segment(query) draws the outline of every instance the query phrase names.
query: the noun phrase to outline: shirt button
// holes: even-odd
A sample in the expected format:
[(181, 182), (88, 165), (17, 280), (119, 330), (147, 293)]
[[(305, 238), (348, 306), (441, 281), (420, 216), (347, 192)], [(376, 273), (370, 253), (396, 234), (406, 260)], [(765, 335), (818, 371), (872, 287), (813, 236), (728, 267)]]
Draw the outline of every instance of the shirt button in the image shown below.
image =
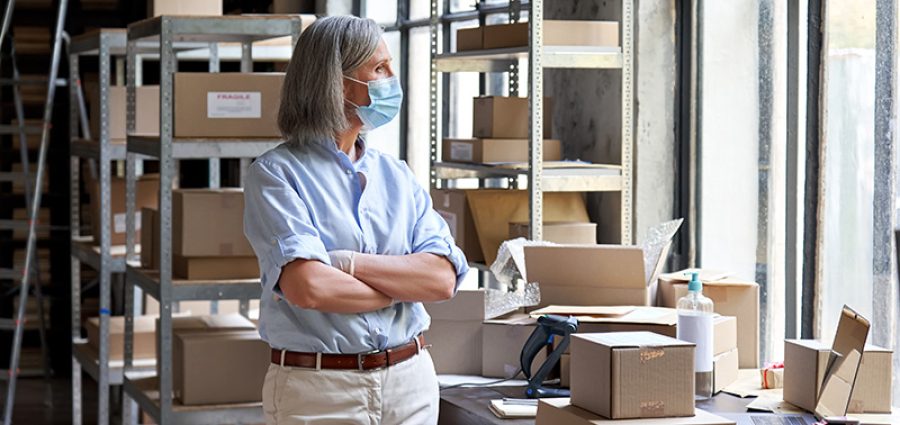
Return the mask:
[(352, 170), (348, 169), (345, 170), (345, 171), (347, 175), (351, 175), (352, 174)]

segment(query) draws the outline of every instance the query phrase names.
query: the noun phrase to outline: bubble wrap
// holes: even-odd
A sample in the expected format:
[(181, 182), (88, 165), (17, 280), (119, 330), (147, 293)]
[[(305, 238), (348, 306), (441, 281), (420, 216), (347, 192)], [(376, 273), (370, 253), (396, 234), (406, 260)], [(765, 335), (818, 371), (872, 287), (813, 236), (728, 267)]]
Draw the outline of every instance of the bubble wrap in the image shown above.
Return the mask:
[(537, 284), (533, 282), (526, 282), (526, 274), (524, 256), (524, 246), (546, 246), (554, 244), (547, 242), (536, 242), (521, 238), (504, 241), (498, 251), (497, 257), (490, 269), (501, 289), (486, 289), (486, 307), (489, 317), (495, 317), (515, 310), (522, 307), (538, 305), (540, 301), (540, 292)]
[(658, 225), (649, 229), (646, 240), (641, 246), (643, 249), (645, 269), (645, 274), (648, 284), (653, 282), (659, 272), (658, 262), (663, 255), (667, 255), (673, 238), (681, 226), (683, 219), (676, 219)]

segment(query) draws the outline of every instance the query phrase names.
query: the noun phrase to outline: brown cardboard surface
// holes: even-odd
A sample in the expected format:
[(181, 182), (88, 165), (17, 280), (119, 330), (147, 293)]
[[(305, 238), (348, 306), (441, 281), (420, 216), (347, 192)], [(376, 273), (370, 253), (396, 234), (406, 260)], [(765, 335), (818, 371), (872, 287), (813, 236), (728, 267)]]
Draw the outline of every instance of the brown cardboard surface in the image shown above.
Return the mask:
[[(740, 358), (740, 367), (744, 369), (759, 368), (759, 325), (760, 321), (759, 304), (759, 287), (757, 283), (734, 278), (724, 278), (719, 280), (703, 282), (703, 294), (713, 300), (715, 312), (722, 315), (733, 316), (737, 319), (738, 346)], [(658, 289), (658, 305), (668, 307), (676, 307), (678, 299), (687, 294), (687, 278), (683, 271), (668, 274), (660, 275)]]
[(846, 415), (856, 380), (870, 327), (869, 321), (852, 310), (845, 306), (842, 311), (825, 374), (820, 391), (815, 413), (820, 417), (841, 416)]
[[(476, 138), (470, 139), (458, 139), (444, 138), (442, 145), (442, 160), (449, 162), (476, 163), (514, 163), (527, 162), (529, 155), (529, 141), (525, 139)], [(554, 139), (544, 139), (543, 144), (543, 161), (557, 161), (562, 160), (562, 152), (561, 141)]]
[(178, 333), (173, 342), (173, 363), (180, 363), (181, 367), (173, 370), (173, 378), (175, 394), (184, 405), (221, 404), (261, 401), (263, 384), (270, 360), (270, 346), (262, 340), (256, 330), (211, 333)]
[(243, 233), (244, 198), (242, 189), (178, 189), (173, 191), (172, 236), (172, 249), (174, 254), (189, 257), (233, 257), (231, 256), (248, 257), (255, 255)]
[[(819, 340), (785, 340), (784, 400), (808, 411), (814, 411), (818, 402), (818, 396), (828, 363), (831, 345)], [(848, 413), (889, 413), (891, 409), (891, 376), (893, 376), (892, 365), (890, 360), (892, 352), (883, 348), (867, 345), (863, 354), (856, 382), (851, 395)]]
[(736, 325), (737, 321), (735, 317), (727, 316), (717, 316), (714, 320), (713, 356), (717, 356), (737, 348), (737, 329)]
[(650, 332), (670, 337), (675, 339), (677, 332), (677, 313), (675, 309), (641, 306), (636, 307), (616, 306), (549, 306), (529, 313), (534, 317), (546, 314), (576, 317), (579, 322), (578, 333), (627, 332)]
[(715, 394), (721, 391), (729, 385), (737, 381), (739, 373), (739, 351), (735, 348), (727, 352), (716, 355), (713, 359), (713, 393)]
[[(543, 36), (544, 46), (578, 46), (619, 47), (619, 31), (617, 22), (606, 21), (543, 20), (544, 31)], [(528, 46), (528, 22), (523, 23), (490, 25), (484, 27), (483, 44), (485, 49)]]
[[(174, 77), (174, 137), (226, 137), (230, 138), (249, 137), (282, 137), (276, 123), (284, 73), (207, 73), (176, 73)], [(252, 118), (209, 118), (212, 106), (208, 101), (208, 95), (212, 91), (226, 97), (243, 96), (248, 93), (259, 96), (259, 114)]]
[(736, 423), (729, 420), (707, 412), (701, 409), (695, 409), (695, 415), (690, 417), (613, 420), (601, 417), (588, 411), (572, 405), (569, 398), (548, 398), (539, 400), (536, 421), (536, 425), (593, 425), (602, 424), (631, 425), (732, 425)]
[(570, 380), (572, 404), (610, 419), (694, 416), (694, 345), (650, 332), (575, 334), (571, 340), (571, 362)]
[[(184, 315), (173, 317), (171, 322), (171, 326), (173, 334), (173, 345), (179, 335), (185, 333), (197, 332), (204, 333), (227, 332), (232, 331), (247, 331), (256, 329), (255, 325), (248, 319), (239, 314), (233, 313), (234, 314), (198, 315), (192, 316)], [(173, 376), (180, 376), (181, 363), (173, 361)], [(159, 319), (157, 318), (155, 323), (156, 339), (159, 339)], [(157, 375), (160, 375), (160, 368), (161, 364), (157, 362)], [(156, 355), (158, 359), (161, 354), (157, 349)]]
[[(495, 259), (501, 243), (508, 238), (508, 223), (529, 220), (529, 212), (528, 191), (503, 189), (495, 190), (486, 190), (467, 191), (467, 198), (473, 217), (482, 250), (487, 264), (492, 264)], [(582, 193), (543, 193), (543, 217), (545, 221), (560, 221), (589, 222), (585, 201)]]
[[(126, 183), (125, 178), (111, 177), (110, 184), (110, 221), (111, 225), (110, 234), (111, 245), (124, 245), (126, 241)], [(149, 174), (137, 178), (136, 185), (135, 206), (137, 212), (146, 207), (154, 208), (158, 205), (159, 183), (159, 175)], [(88, 172), (86, 176), (86, 185), (89, 191), (92, 230), (95, 244), (99, 244), (100, 226), (99, 180), (93, 180)], [(137, 228), (135, 235), (135, 243), (140, 244), (141, 229)], [(136, 227), (142, 222), (138, 217), (135, 222)]]
[[(160, 103), (159, 86), (138, 86), (135, 93), (136, 99), (135, 134), (141, 135), (158, 136), (159, 132), (159, 119)], [(126, 136), (127, 91), (125, 86), (110, 86), (108, 91), (109, 137), (111, 141), (124, 143)], [(96, 81), (85, 82), (85, 94), (89, 103), (91, 138), (96, 141), (100, 141), (100, 111), (99, 86)]]
[(159, 219), (156, 208), (141, 208), (141, 228), (146, 236), (141, 246), (141, 268), (156, 270), (159, 263), (159, 233), (158, 229), (159, 223)]
[(432, 320), (467, 321), (474, 320), (480, 322), (486, 320), (485, 297), (485, 292), (482, 290), (458, 290), (454, 297), (447, 301), (432, 303), (423, 303), (424, 308)]
[[(482, 96), (473, 99), (473, 137), (480, 138), (509, 139), (519, 139), (528, 140), (530, 136), (529, 131), (529, 101), (527, 97)], [(543, 138), (552, 139), (552, 128), (553, 106), (552, 98), (544, 97), (543, 104)], [(551, 160), (545, 151), (544, 160)], [(524, 161), (527, 161), (527, 152)]]
[[(153, 359), (156, 355), (156, 341), (154, 325), (156, 318), (151, 316), (135, 316), (133, 324), (134, 335), (133, 344), (134, 359)], [(109, 360), (124, 360), (124, 340), (125, 324), (123, 316), (111, 316), (109, 323)], [(99, 332), (99, 317), (93, 317), (86, 320), (84, 324), (87, 331), (88, 343), (99, 352), (100, 341)]]
[(426, 344), (431, 345), (430, 351), (437, 374), (450, 374), (479, 375), (482, 370), (482, 320), (445, 320), (432, 318), (429, 330), (425, 332)]
[(649, 305), (650, 294), (645, 275), (643, 252), (640, 247), (613, 245), (570, 245), (566, 246), (542, 246), (524, 247), (527, 280), (539, 283), (541, 294), (540, 306), (553, 305)]
[(560, 386), (563, 388), (570, 388), (571, 364), (571, 354), (567, 353), (563, 353), (560, 357)]
[(178, 255), (173, 255), (173, 275), (178, 278), (191, 279), (248, 279), (260, 277), (257, 257), (185, 257)]
[[(596, 245), (596, 223), (562, 222), (543, 222), (542, 233), (543, 241), (551, 242), (561, 244), (577, 244)], [(526, 222), (516, 222), (509, 225), (509, 239), (514, 239), (520, 237), (530, 239), (530, 223)]]
[(468, 261), (484, 263), (484, 258), (478, 238), (473, 217), (470, 211), (465, 190), (451, 189), (432, 189), (431, 193), (434, 209), (444, 218), (457, 245), (464, 253)]
[[(501, 318), (485, 321), (482, 330), (482, 370), (481, 375), (486, 377), (511, 378), (521, 367), (520, 355), (526, 342), (536, 327), (536, 320), (525, 314), (513, 314)], [(531, 364), (531, 370), (534, 374), (545, 361), (547, 356), (545, 351), (540, 351)]]
[(462, 51), (479, 50), (483, 48), (483, 32), (481, 27), (476, 27), (472, 28), (461, 28), (456, 31), (456, 50), (461, 52)]
[(193, 0), (189, 1), (179, 0), (147, 0), (147, 16), (155, 17), (162, 15), (190, 15), (213, 16), (219, 16), (223, 14), (222, 0)]

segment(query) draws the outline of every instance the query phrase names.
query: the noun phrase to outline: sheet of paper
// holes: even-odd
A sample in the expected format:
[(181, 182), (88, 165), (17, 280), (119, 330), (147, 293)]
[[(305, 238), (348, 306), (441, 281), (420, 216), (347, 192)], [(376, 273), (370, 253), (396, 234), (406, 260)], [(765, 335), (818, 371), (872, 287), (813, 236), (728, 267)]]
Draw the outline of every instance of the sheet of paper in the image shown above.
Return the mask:
[(803, 413), (803, 410), (784, 401), (782, 395), (773, 393), (757, 397), (756, 399), (747, 405), (747, 409), (750, 410), (770, 412), (778, 414), (794, 414)]
[(894, 408), (892, 414), (849, 414), (850, 417), (859, 419), (862, 425), (893, 425), (900, 424), (900, 409)]
[(778, 398), (783, 393), (781, 389), (766, 390), (761, 388), (761, 380), (758, 369), (743, 369), (739, 371), (738, 380), (722, 390), (725, 392), (743, 398), (777, 394)]

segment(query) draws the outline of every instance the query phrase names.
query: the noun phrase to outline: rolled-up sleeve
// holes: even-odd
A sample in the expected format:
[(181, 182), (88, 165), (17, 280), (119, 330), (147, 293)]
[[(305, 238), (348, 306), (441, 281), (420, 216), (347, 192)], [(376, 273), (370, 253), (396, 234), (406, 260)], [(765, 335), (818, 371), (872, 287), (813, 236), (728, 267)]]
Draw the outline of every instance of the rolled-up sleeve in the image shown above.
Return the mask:
[(463, 253), (455, 243), (448, 226), (444, 219), (433, 209), (431, 197), (414, 178), (410, 171), (409, 176), (414, 189), (414, 200), (418, 219), (413, 229), (412, 240), (412, 253), (420, 253), (424, 252), (442, 256), (448, 259), (454, 267), (456, 272), (456, 289), (461, 284), (469, 269), (467, 261)]
[(314, 226), (306, 203), (272, 164), (256, 161), (250, 167), (245, 181), (244, 198), (244, 232), (259, 261), (263, 288), (281, 295), (281, 289), (278, 285), (282, 267), (295, 259), (317, 260), (330, 265), (329, 257), (317, 230)]

